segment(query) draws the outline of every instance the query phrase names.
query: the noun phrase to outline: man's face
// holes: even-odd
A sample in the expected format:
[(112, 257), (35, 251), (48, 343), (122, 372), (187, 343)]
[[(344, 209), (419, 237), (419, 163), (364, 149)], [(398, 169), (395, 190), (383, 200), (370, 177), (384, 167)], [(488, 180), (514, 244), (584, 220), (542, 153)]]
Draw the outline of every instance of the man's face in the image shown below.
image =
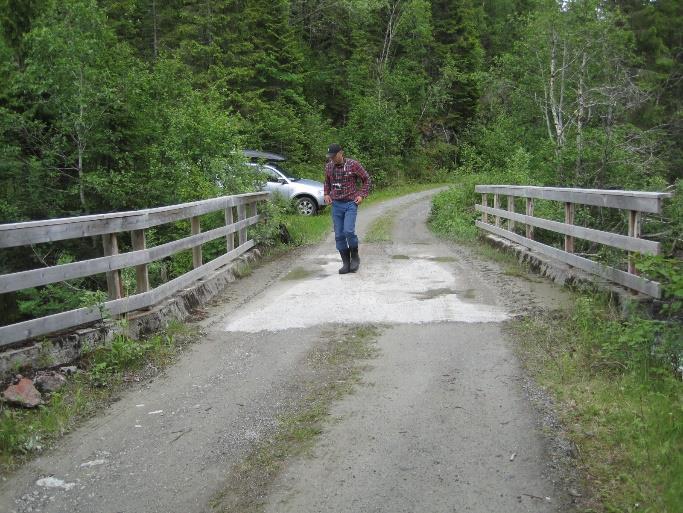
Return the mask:
[(332, 157), (332, 161), (336, 164), (338, 165), (343, 163), (343, 159), (344, 159), (343, 155), (343, 151), (340, 151)]

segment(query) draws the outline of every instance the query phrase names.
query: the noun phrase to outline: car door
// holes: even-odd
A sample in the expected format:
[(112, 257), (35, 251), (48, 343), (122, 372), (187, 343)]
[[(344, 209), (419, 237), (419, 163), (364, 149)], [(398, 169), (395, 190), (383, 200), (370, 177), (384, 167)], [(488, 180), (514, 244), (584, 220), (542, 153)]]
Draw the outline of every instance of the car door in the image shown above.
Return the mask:
[(288, 179), (281, 173), (272, 167), (265, 164), (262, 168), (262, 170), (265, 174), (267, 180), (264, 189), (273, 194), (279, 194), (286, 198), (291, 198), (291, 186)]

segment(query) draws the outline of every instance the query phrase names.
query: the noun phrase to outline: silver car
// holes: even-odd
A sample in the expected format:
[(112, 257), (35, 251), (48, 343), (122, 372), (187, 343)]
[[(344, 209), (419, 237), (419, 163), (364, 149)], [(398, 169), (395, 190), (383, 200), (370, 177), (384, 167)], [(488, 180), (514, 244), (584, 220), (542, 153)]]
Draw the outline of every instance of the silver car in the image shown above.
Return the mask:
[(286, 198), (294, 200), (298, 212), (303, 215), (313, 215), (325, 207), (324, 194), (324, 187), (322, 183), (314, 180), (296, 178), (277, 164), (285, 160), (282, 156), (276, 154), (246, 150), (244, 155), (250, 158), (259, 160), (259, 162), (248, 162), (247, 166), (264, 174), (266, 181), (261, 188), (274, 194), (279, 194)]

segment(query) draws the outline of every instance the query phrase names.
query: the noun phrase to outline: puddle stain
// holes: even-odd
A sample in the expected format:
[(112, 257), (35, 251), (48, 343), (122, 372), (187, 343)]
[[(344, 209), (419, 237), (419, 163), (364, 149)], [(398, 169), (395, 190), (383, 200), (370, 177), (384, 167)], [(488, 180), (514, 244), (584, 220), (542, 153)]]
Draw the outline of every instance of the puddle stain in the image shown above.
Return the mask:
[(407, 260), (412, 258), (422, 260), (426, 260), (436, 262), (455, 262), (459, 261), (454, 257), (448, 256), (435, 256), (437, 257), (431, 256), (426, 257), (424, 256), (410, 256), (402, 254), (395, 254), (390, 257), (394, 260)]
[(434, 289), (430, 289), (419, 293), (414, 293), (414, 296), (419, 300), (427, 300), (436, 298), (441, 296), (450, 295), (456, 295), (457, 293), (456, 289), (446, 288), (438, 288)]
[(308, 278), (315, 277), (322, 277), (327, 276), (318, 270), (314, 270), (306, 269), (302, 267), (298, 267), (293, 269), (287, 274), (282, 278), (282, 281), (289, 281), (304, 280)]
[(449, 295), (455, 295), (462, 299), (471, 300), (476, 299), (476, 293), (475, 289), (458, 290), (450, 288), (434, 288), (436, 289), (431, 289), (421, 292), (413, 294), (416, 299), (423, 301), (437, 298), (438, 297)]
[(455, 257), (447, 256), (439, 256), (435, 257), (430, 257), (429, 260), (437, 262), (457, 262), (457, 260)]
[(310, 261), (316, 265), (323, 265), (321, 266), (327, 265), (334, 262), (340, 261), (337, 257), (336, 261), (335, 259), (325, 258), (316, 258)]
[(460, 291), (456, 292), (458, 296), (464, 299), (467, 299), (472, 300), (476, 299), (476, 290), (473, 288), (469, 288), (471, 289), (467, 289)]

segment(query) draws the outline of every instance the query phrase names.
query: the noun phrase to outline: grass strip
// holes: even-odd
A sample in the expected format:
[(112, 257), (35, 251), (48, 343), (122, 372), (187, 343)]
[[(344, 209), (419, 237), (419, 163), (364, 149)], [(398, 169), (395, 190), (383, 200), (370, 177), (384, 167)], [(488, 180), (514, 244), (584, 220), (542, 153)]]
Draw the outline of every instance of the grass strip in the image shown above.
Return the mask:
[(138, 341), (121, 334), (117, 335), (109, 346), (85, 351), (78, 363), (79, 372), (69, 378), (64, 387), (50, 395), (45, 404), (33, 409), (14, 408), (5, 403), (0, 403), (0, 474), (8, 473), (51, 446), (64, 435), (78, 426), (86, 419), (107, 407), (129, 383), (152, 378), (175, 361), (182, 348), (194, 340), (196, 333), (182, 323), (172, 322), (165, 331), (147, 339)]
[[(683, 330), (663, 323), (635, 318), (625, 321), (603, 299), (585, 295), (578, 298), (576, 307), (572, 312), (541, 315), (513, 323), (520, 358), (539, 384), (551, 392), (556, 400), (558, 412), (569, 437), (578, 447), (578, 462), (586, 478), (587, 487), (594, 492), (594, 499), (585, 504), (585, 511), (614, 512), (648, 512), (671, 513), (683, 511), (683, 384), (675, 375), (665, 357), (669, 352), (664, 346), (683, 336)], [(660, 349), (652, 347), (652, 341), (659, 338)]]
[(397, 212), (393, 210), (379, 217), (372, 222), (364, 239), (365, 242), (374, 243), (383, 243), (391, 241), (391, 234), (393, 230), (394, 222)]
[(316, 376), (302, 385), (306, 391), (303, 398), (284, 415), (280, 417), (275, 432), (266, 440), (257, 445), (243, 461), (233, 469), (224, 490), (210, 502), (213, 509), (222, 513), (256, 513), (262, 511), (269, 489), (291, 458), (308, 454), (313, 447), (329, 419), (330, 408), (334, 402), (353, 392), (354, 387), (360, 380), (363, 362), (377, 353), (373, 343), (379, 333), (378, 328), (372, 326), (340, 327), (327, 335), (328, 340), (323, 347), (312, 351), (306, 360)]

